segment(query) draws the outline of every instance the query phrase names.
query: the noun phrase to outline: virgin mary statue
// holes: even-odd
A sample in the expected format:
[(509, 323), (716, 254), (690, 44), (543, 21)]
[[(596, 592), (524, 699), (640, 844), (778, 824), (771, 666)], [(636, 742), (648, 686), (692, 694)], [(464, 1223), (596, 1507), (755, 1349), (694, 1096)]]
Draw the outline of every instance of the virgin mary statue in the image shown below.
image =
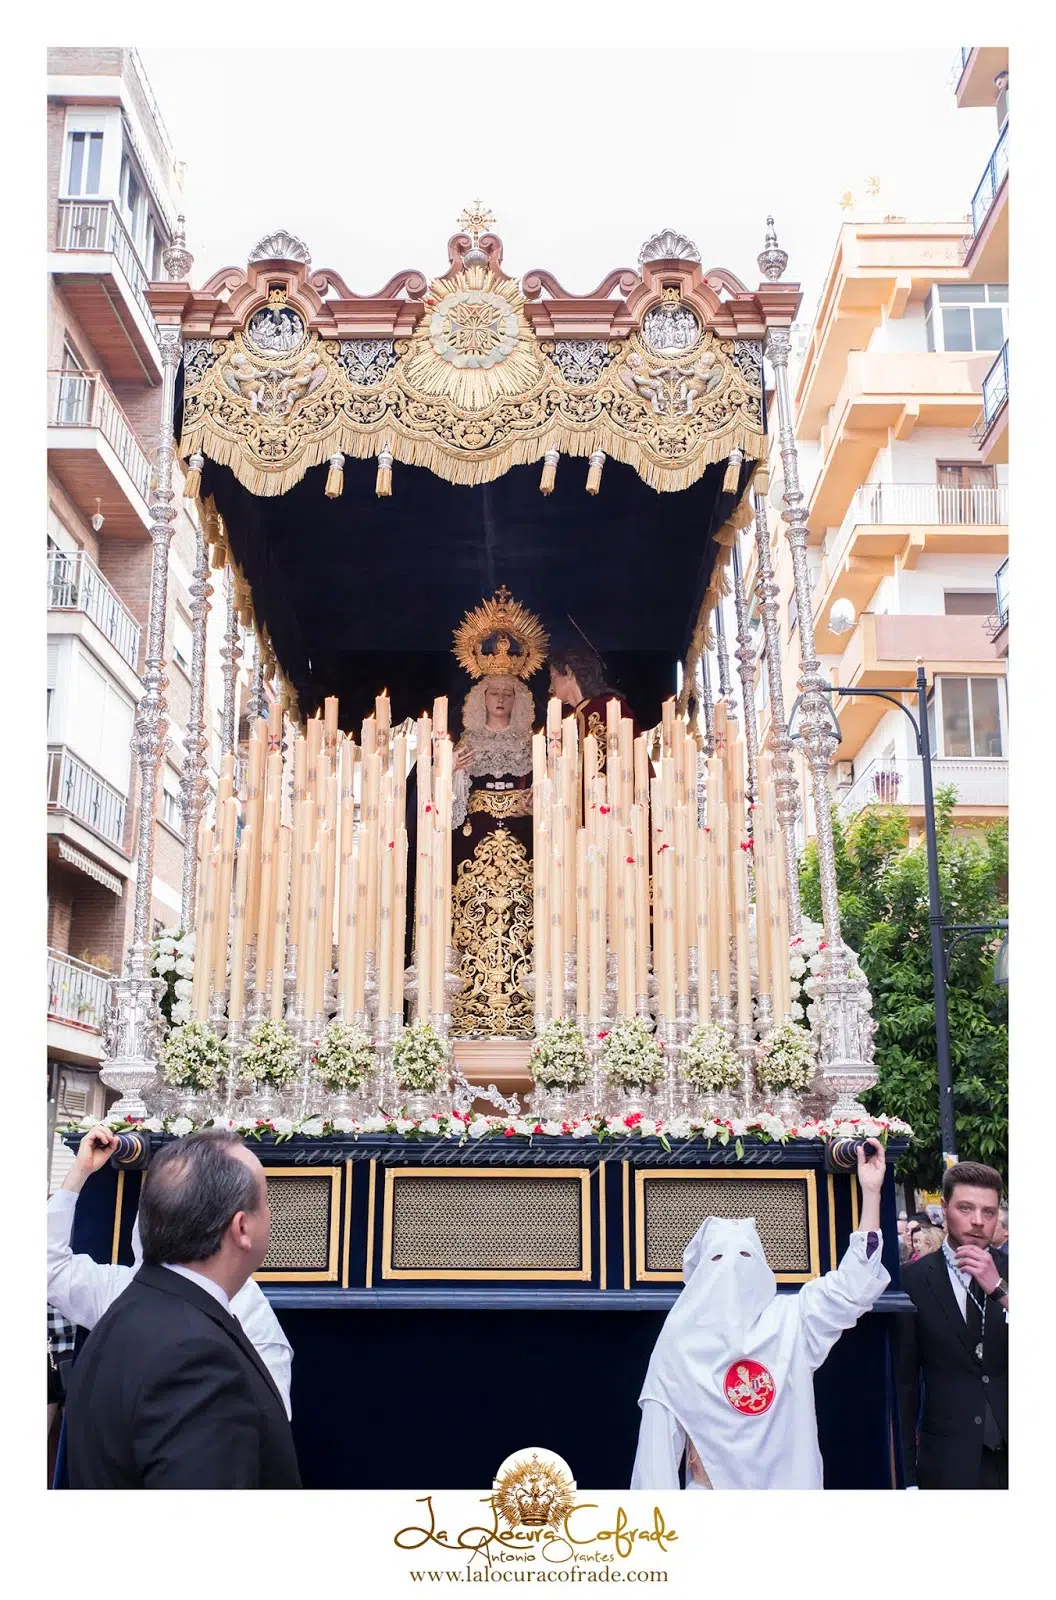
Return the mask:
[(525, 981), (530, 971), (533, 939), (532, 825), (532, 729), (535, 716), (534, 699), (524, 680), (544, 661), (548, 642), (538, 620), (500, 588), (492, 599), (467, 615), (455, 636), (455, 656), (477, 681), (464, 700), (462, 735), (454, 753), (452, 930), (454, 944), (460, 955), (461, 990), (452, 1007), (452, 1034), (464, 1038), (530, 1038), (533, 1033), (533, 1004)]

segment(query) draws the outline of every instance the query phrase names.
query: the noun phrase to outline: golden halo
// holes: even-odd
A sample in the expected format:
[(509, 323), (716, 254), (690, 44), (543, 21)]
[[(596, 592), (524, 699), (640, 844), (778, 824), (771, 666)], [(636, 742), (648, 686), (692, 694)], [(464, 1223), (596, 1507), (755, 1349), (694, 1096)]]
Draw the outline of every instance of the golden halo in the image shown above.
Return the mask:
[(460, 664), (474, 680), (486, 676), (513, 676), (526, 680), (543, 664), (550, 641), (538, 618), (512, 598), (503, 584), (491, 598), (466, 615), (454, 635), (453, 653)]

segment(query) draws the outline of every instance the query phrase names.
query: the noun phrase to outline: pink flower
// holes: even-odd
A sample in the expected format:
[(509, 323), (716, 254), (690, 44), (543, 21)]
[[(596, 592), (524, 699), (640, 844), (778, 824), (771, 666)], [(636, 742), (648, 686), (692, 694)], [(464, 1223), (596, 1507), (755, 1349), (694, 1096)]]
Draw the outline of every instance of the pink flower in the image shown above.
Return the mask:
[(533, 1133), (542, 1133), (543, 1131), (542, 1125), (537, 1123), (533, 1129)]
[(604, 1032), (599, 1032), (597, 1036), (599, 1040), (605, 1040), (609, 1035), (607, 1031), (602, 1031)]
[(601, 815), (606, 815), (610, 814), (611, 808), (607, 806), (603, 805), (599, 807)]
[(643, 1120), (643, 1113), (636, 1112), (625, 1117), (625, 1124), (629, 1127), (635, 1127)]

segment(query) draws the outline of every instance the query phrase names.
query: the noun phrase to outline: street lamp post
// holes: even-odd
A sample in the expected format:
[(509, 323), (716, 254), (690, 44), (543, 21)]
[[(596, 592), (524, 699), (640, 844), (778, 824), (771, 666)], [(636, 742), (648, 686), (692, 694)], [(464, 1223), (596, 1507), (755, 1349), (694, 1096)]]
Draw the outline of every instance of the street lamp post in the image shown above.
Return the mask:
[[(917, 713), (916, 718), (900, 696), (907, 691), (898, 686), (848, 688), (834, 685), (831, 692), (841, 697), (869, 696), (888, 700), (905, 714), (913, 727), (923, 772), (924, 814), (928, 879), (930, 952), (933, 982), (941, 1142), (944, 1168), (957, 1162), (955, 1122), (947, 996), (947, 973), (936, 833), (931, 749), (927, 702), (927, 680), (923, 665), (918, 661), (915, 686)], [(799, 704), (797, 699), (789, 719), (789, 736), (795, 738), (794, 728)], [(830, 707), (830, 714), (838, 732), (838, 723)]]

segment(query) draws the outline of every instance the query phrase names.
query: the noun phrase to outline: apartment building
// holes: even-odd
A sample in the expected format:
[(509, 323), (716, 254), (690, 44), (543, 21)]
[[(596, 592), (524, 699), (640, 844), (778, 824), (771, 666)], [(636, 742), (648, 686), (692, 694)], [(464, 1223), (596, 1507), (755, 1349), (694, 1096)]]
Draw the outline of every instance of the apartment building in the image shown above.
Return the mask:
[[(993, 281), (1009, 281), (1008, 177), (1009, 173), (1009, 74), (1008, 47), (962, 47), (955, 91), (958, 107), (992, 107), (996, 123), (995, 144), (971, 200), (971, 231), (966, 239), (965, 268), (974, 287)], [(1009, 350), (1007, 337), (983, 380), (981, 411), (973, 429), (983, 465), (1008, 464)], [(1007, 658), (1009, 609), (1008, 562), (1006, 558), (995, 574), (995, 610), (988, 625), (997, 655)]]
[[(1007, 454), (987, 446), (978, 431), (985, 384), (1007, 346), (1008, 274), (993, 257), (986, 271), (972, 262), (965, 221), (922, 225), (891, 219), (842, 225), (813, 324), (794, 341), (790, 371), (801, 482), (809, 508), (809, 560), (817, 650), (832, 682), (844, 687), (913, 686), (918, 657), (935, 683), (930, 708), (935, 783), (957, 788), (956, 823), (966, 828), (1006, 814), (1008, 738), (1004, 659), (995, 653), (990, 620), (998, 606), (995, 574), (1007, 553)], [(923, 823), (922, 770), (910, 723), (898, 709), (879, 698), (834, 700), (843, 738), (835, 754), (834, 791), (841, 813), (849, 818), (866, 806), (897, 802), (907, 808), (912, 837)], [(798, 694), (798, 614), (781, 506), (783, 483), (776, 442), (771, 460), (770, 527), (780, 607), (786, 715)], [(755, 698), (763, 736), (770, 726), (769, 689), (760, 657)], [(804, 804), (801, 841), (813, 832), (812, 806)], [(753, 545), (746, 561), (749, 594), (757, 571)], [(804, 764), (799, 761), (801, 795), (810, 793)], [(753, 633), (763, 648), (753, 600)]]
[[(162, 259), (180, 208), (181, 174), (138, 54), (128, 49), (49, 49), (48, 54), (48, 290), (47, 547), (48, 667), (47, 689), (48, 1011), (49, 1108), (52, 1121), (104, 1112), (109, 1094), (98, 1078), (110, 975), (119, 973), (129, 938), (133, 898), (138, 773), (130, 745), (144, 662), (151, 566), (148, 498), (159, 425), (162, 371), (156, 326), (145, 295), (150, 280), (165, 277)], [(190, 588), (195, 557), (195, 505), (179, 499), (170, 559), (166, 640), (170, 741), (159, 786), (152, 916), (155, 927), (179, 921), (183, 844), (180, 775), (183, 733), (190, 711)], [(219, 656), (224, 623), (223, 590), (218, 583), (210, 629), (206, 701), (211, 781), (215, 787), (223, 693)]]

